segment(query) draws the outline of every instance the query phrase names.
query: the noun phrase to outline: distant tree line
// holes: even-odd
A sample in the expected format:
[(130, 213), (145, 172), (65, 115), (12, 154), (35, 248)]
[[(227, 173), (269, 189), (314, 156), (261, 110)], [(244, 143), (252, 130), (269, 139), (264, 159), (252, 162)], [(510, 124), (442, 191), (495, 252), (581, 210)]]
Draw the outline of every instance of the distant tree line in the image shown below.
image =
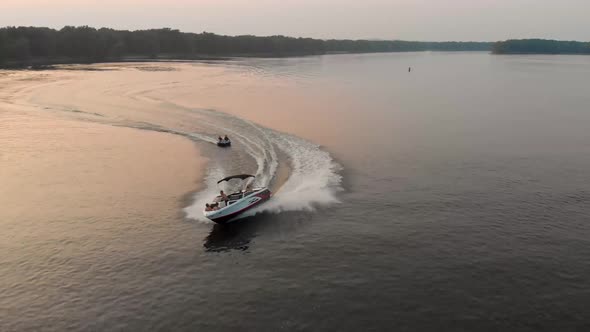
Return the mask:
[(369, 40), (325, 40), (279, 36), (258, 37), (249, 35), (237, 36), (225, 36), (206, 32), (200, 33), (184, 33), (170, 28), (132, 31), (124, 31), (105, 28), (97, 29), (86, 26), (77, 27), (67, 26), (59, 30), (37, 27), (10, 27), (0, 28), (0, 66), (18, 66), (48, 63), (90, 62), (113, 61), (134, 57), (146, 58), (193, 59), (205, 56), (285, 56), (336, 53), (399, 52), (410, 51), (479, 51), (491, 49), (492, 43), (476, 42), (428, 42)]
[(586, 42), (549, 40), (541, 39), (523, 39), (519, 40), (510, 40), (494, 43), (492, 50), (493, 54), (590, 54), (590, 43)]
[(339, 52), (346, 53), (393, 52), (437, 51), (490, 51), (493, 43), (485, 42), (429, 42), (407, 41), (395, 40), (391, 41), (387, 40), (328, 40), (323, 41), (324, 47), (324, 52), (329, 53)]

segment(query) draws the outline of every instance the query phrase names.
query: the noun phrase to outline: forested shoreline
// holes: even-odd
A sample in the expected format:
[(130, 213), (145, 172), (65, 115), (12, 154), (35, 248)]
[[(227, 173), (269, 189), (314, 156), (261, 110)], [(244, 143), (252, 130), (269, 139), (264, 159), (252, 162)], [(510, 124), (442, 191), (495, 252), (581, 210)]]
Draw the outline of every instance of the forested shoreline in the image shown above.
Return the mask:
[(97, 29), (85, 26), (79, 27), (67, 26), (59, 30), (37, 27), (10, 27), (0, 28), (0, 67), (17, 67), (64, 63), (84, 63), (149, 59), (194, 59), (251, 56), (275, 57), (340, 53), (408, 52), (415, 51), (490, 51), (493, 43), (483, 42), (432, 42), (373, 40), (326, 40), (280, 36), (261, 37), (248, 35), (238, 36), (225, 36), (206, 32), (200, 33), (186, 33), (167, 28), (135, 31), (116, 30), (107, 28)]
[(133, 61), (167, 59), (178, 60), (216, 59), (230, 57), (258, 56), (263, 57), (278, 57), (343, 53), (409, 52), (424, 51), (490, 51), (495, 54), (590, 54), (590, 43), (571, 41), (563, 41), (535, 39), (507, 40), (493, 43), (489, 42), (429, 42), (390, 40), (327, 40), (289, 37), (280, 35), (263, 37), (249, 35), (235, 36), (225, 36), (207, 32), (199, 33), (187, 33), (168, 28), (132, 31), (118, 30), (106, 28), (97, 29), (86, 26), (77, 27), (67, 26), (59, 30), (39, 27), (8, 27), (0, 28), (0, 68), (38, 66), (68, 63), (87, 63), (113, 61)]
[(493, 54), (590, 54), (590, 42), (565, 41), (538, 39), (513, 39), (494, 43), (492, 50)]

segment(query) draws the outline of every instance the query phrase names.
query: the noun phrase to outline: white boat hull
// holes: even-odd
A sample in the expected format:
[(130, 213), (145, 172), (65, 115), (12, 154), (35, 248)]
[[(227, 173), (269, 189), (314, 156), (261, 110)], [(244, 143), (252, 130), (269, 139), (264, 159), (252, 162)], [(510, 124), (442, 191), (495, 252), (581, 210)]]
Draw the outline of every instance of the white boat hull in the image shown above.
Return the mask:
[(224, 224), (232, 221), (236, 219), (245, 212), (261, 204), (270, 199), (271, 193), (269, 189), (265, 188), (261, 188), (260, 190), (256, 190), (250, 193), (248, 193), (242, 198), (235, 201), (230, 201), (230, 204), (217, 210), (211, 211), (204, 211), (205, 217), (217, 223)]

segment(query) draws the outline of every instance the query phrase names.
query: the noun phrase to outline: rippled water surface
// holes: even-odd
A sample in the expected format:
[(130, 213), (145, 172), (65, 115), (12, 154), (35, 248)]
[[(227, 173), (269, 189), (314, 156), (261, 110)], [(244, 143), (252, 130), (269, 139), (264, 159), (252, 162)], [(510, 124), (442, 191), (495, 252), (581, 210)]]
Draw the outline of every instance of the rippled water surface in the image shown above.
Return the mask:
[[(142, 144), (155, 147), (137, 155), (111, 146), (112, 153), (96, 154), (93, 144), (56, 160), (70, 160), (74, 154), (89, 173), (126, 156), (128, 165), (154, 165), (154, 160), (165, 160), (155, 168), (136, 168), (128, 178), (113, 171), (91, 184), (62, 175), (67, 168), (55, 160), (52, 168), (44, 168), (43, 178), (55, 176), (61, 181), (39, 183), (34, 159), (48, 149), (34, 140), (56, 135), (45, 126), (42, 136), (24, 136), (27, 131), (4, 127), (13, 150), (0, 150), (7, 157), (27, 147), (27, 174), (0, 172), (0, 180), (41, 190), (42, 195), (11, 198), (11, 190), (1, 191), (4, 234), (0, 235), (1, 257), (0, 330), (132, 330), (273, 331), (490, 330), (531, 331), (582, 330), (590, 324), (590, 262), (590, 89), (590, 58), (575, 56), (497, 56), (481, 53), (411, 53), (401, 54), (327, 56), (286, 59), (253, 59), (214, 63), (117, 64), (94, 66), (92, 72), (73, 67), (43, 73), (11, 73), (23, 88), (7, 85), (2, 98), (12, 110), (27, 107), (26, 116), (37, 114), (93, 128), (98, 136), (103, 128), (133, 130), (173, 137), (197, 145), (195, 152), (168, 149), (154, 136)], [(225, 228), (206, 221), (201, 215), (202, 205), (216, 192), (215, 180), (239, 171), (257, 174), (259, 184), (271, 186), (276, 196), (254, 215)], [(169, 165), (195, 163), (187, 154), (193, 153), (206, 159), (200, 183)], [(217, 149), (214, 138), (227, 133), (235, 142), (231, 149)], [(53, 193), (51, 204), (37, 204)], [(93, 190), (78, 192), (79, 183)]]

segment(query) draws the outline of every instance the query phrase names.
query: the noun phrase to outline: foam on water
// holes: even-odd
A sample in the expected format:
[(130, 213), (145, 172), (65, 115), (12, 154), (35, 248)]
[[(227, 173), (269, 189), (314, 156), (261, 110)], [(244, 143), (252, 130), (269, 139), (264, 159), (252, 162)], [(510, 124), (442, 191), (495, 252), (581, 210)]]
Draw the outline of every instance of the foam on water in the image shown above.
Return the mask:
[(331, 157), (328, 153), (315, 144), (295, 136), (277, 132), (278, 131), (266, 130), (272, 133), (270, 137), (281, 151), (285, 152), (289, 157), (292, 169), (288, 179), (271, 201), (257, 209), (257, 211), (270, 211), (275, 212), (299, 210), (312, 210), (319, 205), (326, 205), (339, 202), (336, 195), (341, 189), (341, 177), (338, 172), (342, 169)]
[[(338, 172), (342, 169), (326, 151), (322, 150), (320, 146), (301, 138), (259, 126), (251, 122), (226, 114), (210, 111), (197, 111), (207, 114), (209, 119), (207, 126), (221, 132), (227, 133), (234, 141), (238, 141), (248, 155), (257, 163), (256, 186), (269, 186), (275, 177), (279, 163), (277, 150), (282, 151), (281, 155), (287, 156), (291, 171), (286, 181), (274, 195), (271, 200), (242, 216), (250, 216), (262, 212), (278, 213), (284, 211), (314, 210), (318, 206), (338, 203), (337, 193), (341, 190), (341, 177)], [(188, 218), (203, 221), (209, 221), (202, 215), (203, 207), (217, 195), (217, 180), (231, 174), (224, 174), (223, 167), (219, 162), (212, 160), (210, 164), (205, 182), (205, 189), (195, 194), (193, 203), (184, 209)], [(204, 135), (192, 134), (188, 136), (196, 139)]]

